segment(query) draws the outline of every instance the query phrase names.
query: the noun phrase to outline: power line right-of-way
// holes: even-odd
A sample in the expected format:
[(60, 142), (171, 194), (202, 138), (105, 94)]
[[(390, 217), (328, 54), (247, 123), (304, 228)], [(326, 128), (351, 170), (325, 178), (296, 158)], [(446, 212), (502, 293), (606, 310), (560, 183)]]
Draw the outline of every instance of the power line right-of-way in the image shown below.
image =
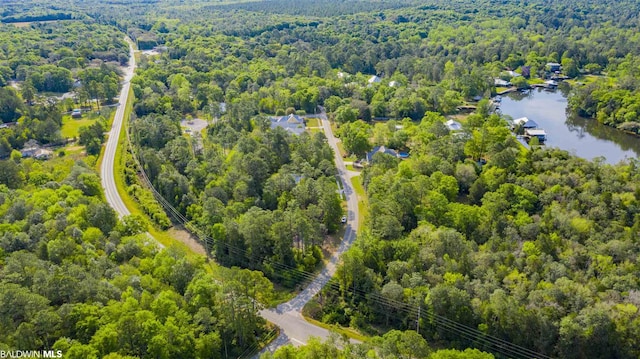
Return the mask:
[[(418, 320), (422, 319), (433, 323), (444, 330), (457, 335), (481, 346), (486, 350), (503, 355), (510, 358), (533, 359), (552, 359), (549, 356), (507, 341), (437, 314), (430, 309), (422, 306), (413, 305), (400, 301), (385, 297), (378, 293), (367, 293), (360, 289), (354, 288), (349, 291), (359, 298), (374, 302), (382, 307), (395, 308)], [(145, 185), (151, 190), (155, 198), (172, 216), (178, 222), (203, 243), (209, 252), (215, 246), (222, 245), (228, 251), (249, 260), (255, 259), (247, 250), (232, 245), (226, 242), (207, 236), (164, 198), (153, 186), (137, 156), (127, 126), (126, 130), (128, 146)], [(279, 271), (285, 271), (302, 282), (309, 282), (316, 278), (316, 274), (282, 263), (267, 258), (264, 261), (275, 269), (273, 276), (284, 277)], [(340, 287), (333, 277), (326, 285), (324, 289), (339, 293)], [(252, 355), (257, 349), (254, 344), (254, 348), (247, 348), (243, 354)], [(374, 306), (372, 309), (381, 313), (387, 314)]]

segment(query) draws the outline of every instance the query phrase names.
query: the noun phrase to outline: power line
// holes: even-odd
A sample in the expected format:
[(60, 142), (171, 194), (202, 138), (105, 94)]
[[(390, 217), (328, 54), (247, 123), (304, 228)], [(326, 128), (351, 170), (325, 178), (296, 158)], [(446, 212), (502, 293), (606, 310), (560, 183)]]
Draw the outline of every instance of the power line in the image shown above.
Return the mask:
[[(353, 295), (380, 305), (398, 309), (411, 317), (416, 316), (417, 318), (431, 321), (444, 330), (462, 337), (473, 342), (481, 343), (488, 346), (488, 350), (502, 354), (509, 357), (528, 359), (534, 358), (539, 359), (551, 359), (550, 357), (521, 346), (483, 332), (479, 330), (437, 314), (430, 309), (417, 306), (385, 297), (375, 292), (365, 292), (354, 287), (351, 291)], [(137, 156), (130, 140), (129, 128), (126, 129), (128, 143), (134, 161), (140, 172), (144, 183), (163, 207), (180, 223), (199, 240), (211, 248), (222, 245), (228, 252), (241, 256), (250, 261), (255, 260), (254, 256), (245, 249), (234, 246), (229, 243), (208, 236), (167, 201), (153, 186)], [(290, 275), (303, 282), (312, 280), (316, 278), (316, 274), (267, 258), (263, 258), (261, 263), (270, 265), (274, 269), (279, 269), (270, 274), (277, 277), (286, 278), (280, 271), (285, 271)], [(339, 295), (340, 285), (334, 282), (335, 278), (331, 278), (326, 285), (331, 290), (335, 290)], [(370, 308), (375, 311), (381, 311), (374, 306)]]
[[(246, 358), (250, 357), (258, 351), (259, 347), (259, 341), (256, 341), (255, 343), (245, 349), (237, 358), (239, 359)], [(277, 329), (274, 329), (264, 335), (262, 339), (264, 341), (270, 341), (274, 336), (277, 332)]]

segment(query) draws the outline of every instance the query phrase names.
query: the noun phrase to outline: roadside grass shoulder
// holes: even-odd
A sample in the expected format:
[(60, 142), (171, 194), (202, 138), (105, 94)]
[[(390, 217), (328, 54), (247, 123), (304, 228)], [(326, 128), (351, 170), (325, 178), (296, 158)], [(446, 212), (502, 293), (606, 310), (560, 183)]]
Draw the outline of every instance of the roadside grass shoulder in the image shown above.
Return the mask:
[[(106, 148), (106, 141), (101, 148), (101, 149), (95, 164), (94, 167), (99, 173), (101, 165), (104, 156), (104, 152)], [(115, 117), (116, 111), (114, 110), (115, 111), (111, 111), (108, 118), (107, 127), (109, 129), (111, 128), (113, 121)], [(130, 90), (130, 95), (132, 95), (132, 93)]]
[[(134, 215), (139, 215), (146, 219), (148, 223), (152, 223), (148, 216), (141, 210), (140, 205), (127, 193), (124, 175), (125, 159), (125, 150), (127, 147), (126, 132), (126, 128), (133, 106), (133, 92), (131, 88), (125, 110), (122, 128), (120, 134), (114, 162), (114, 174), (116, 186), (118, 192), (128, 210)], [(186, 253), (188, 257), (198, 256), (185, 244), (175, 240), (165, 231), (157, 229), (153, 225), (149, 225), (148, 230), (149, 234), (164, 246), (169, 247), (175, 246)], [(101, 156), (98, 162), (102, 162), (103, 152), (101, 152)], [(99, 168), (100, 164), (95, 165)]]
[(356, 330), (352, 328), (348, 327), (343, 327), (336, 325), (329, 324), (318, 321), (308, 316), (304, 315), (303, 314), (303, 318), (308, 322), (317, 326), (339, 334), (344, 335), (349, 338), (364, 342), (370, 338), (360, 333)]
[(345, 150), (342, 142), (341, 141), (337, 141), (336, 143), (339, 150), (340, 154), (346, 162), (353, 162), (357, 160), (357, 157), (354, 155), (347, 156), (347, 154), (346, 150)]
[(368, 202), (364, 188), (362, 184), (360, 176), (356, 176), (351, 178), (352, 185), (357, 196), (358, 201), (359, 217), (360, 228), (364, 228), (363, 224), (368, 216)]

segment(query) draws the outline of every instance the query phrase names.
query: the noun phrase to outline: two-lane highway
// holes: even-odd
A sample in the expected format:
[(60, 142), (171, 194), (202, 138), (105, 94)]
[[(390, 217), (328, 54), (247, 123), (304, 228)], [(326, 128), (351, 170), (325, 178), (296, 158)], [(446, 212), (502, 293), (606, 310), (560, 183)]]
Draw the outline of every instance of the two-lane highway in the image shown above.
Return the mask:
[(115, 156), (124, 119), (124, 115), (130, 88), (130, 81), (133, 77), (135, 66), (135, 61), (133, 45), (130, 39), (126, 38), (130, 48), (130, 54), (129, 65), (125, 71), (125, 75), (122, 84), (122, 89), (119, 98), (119, 103), (113, 121), (112, 127), (109, 133), (101, 165), (101, 183), (104, 190), (107, 202), (117, 213), (119, 217), (129, 215), (130, 213), (119, 194), (115, 183), (114, 168)]

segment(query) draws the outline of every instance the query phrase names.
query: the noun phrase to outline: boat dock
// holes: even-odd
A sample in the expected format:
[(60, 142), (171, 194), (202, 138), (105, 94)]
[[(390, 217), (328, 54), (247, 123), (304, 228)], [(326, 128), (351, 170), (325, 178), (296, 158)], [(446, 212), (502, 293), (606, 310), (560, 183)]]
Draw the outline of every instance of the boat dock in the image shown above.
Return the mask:
[(526, 117), (522, 117), (514, 120), (511, 125), (511, 129), (517, 137), (521, 137), (523, 139), (527, 142), (536, 137), (538, 141), (541, 144), (545, 142), (547, 138), (546, 130), (538, 127), (538, 125), (535, 121), (531, 120)]

